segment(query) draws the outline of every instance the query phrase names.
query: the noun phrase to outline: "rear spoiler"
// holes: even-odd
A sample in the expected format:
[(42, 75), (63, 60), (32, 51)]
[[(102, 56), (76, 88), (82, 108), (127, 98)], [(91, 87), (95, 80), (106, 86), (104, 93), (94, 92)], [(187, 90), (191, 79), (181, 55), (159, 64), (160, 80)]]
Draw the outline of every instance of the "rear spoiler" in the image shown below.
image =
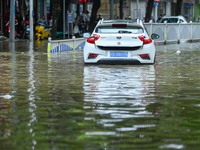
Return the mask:
[(137, 19), (137, 24), (141, 25), (145, 30), (145, 36), (148, 36), (149, 35), (147, 30), (142, 20), (141, 19)]

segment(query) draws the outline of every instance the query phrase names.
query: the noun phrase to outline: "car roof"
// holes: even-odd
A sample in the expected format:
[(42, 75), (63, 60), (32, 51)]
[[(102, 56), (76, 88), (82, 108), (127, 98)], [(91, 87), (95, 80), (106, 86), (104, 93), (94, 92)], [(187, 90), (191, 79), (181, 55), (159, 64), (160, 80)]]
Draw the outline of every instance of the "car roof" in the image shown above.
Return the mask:
[[(185, 17), (182, 16), (163, 16), (160, 20), (159, 22), (163, 22), (163, 21), (168, 20), (169, 21), (171, 20), (173, 23), (175, 20), (171, 20), (171, 19), (183, 20), (185, 23), (188, 21), (185, 19)], [(169, 19), (169, 20), (168, 19)]]
[(135, 23), (138, 21), (136, 19), (134, 20), (120, 19), (114, 19), (110, 20), (102, 20), (102, 23)]
[(185, 18), (182, 16), (164, 16), (161, 18)]

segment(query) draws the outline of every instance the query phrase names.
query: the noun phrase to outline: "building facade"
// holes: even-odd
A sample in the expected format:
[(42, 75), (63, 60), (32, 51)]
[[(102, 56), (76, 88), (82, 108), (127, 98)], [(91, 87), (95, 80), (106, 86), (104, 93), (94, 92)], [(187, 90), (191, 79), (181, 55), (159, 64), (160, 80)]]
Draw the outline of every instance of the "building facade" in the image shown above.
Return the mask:
[[(137, 19), (135, 18), (143, 19), (145, 16), (146, 10), (147, 0), (123, 0), (123, 14), (124, 18), (131, 16), (132, 19)], [(154, 0), (158, 3), (155, 3), (153, 8), (152, 17), (156, 19), (163, 15), (172, 16), (170, 15), (175, 15), (175, 12), (177, 0)], [(181, 11), (182, 12), (182, 16), (185, 16), (188, 20), (192, 21), (196, 21), (200, 15), (200, 0), (183, 0)], [(101, 2), (102, 4), (100, 9), (99, 12), (102, 13), (105, 18), (109, 18), (110, 14), (109, 9), (110, 11), (110, 0), (101, 0)], [(119, 0), (115, 0), (114, 11), (115, 16), (119, 16)]]

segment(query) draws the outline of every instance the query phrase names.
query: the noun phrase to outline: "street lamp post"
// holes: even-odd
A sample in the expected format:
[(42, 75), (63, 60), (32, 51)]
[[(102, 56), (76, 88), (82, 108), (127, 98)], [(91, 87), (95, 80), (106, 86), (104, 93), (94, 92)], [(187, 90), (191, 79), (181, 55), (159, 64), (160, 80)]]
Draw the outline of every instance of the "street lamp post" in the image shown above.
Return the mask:
[(33, 0), (30, 0), (30, 6), (29, 13), (30, 27), (30, 34), (29, 38), (30, 42), (33, 42), (33, 36), (34, 38), (33, 33)]
[(63, 39), (65, 39), (66, 25), (66, 15), (65, 4), (65, 0), (63, 0)]
[(139, 12), (139, 0), (137, 0), (137, 18), (135, 19), (140, 19)]
[(158, 4), (160, 0), (154, 0), (155, 12), (155, 17), (154, 18), (156, 22), (158, 18)]
[(10, 20), (9, 27), (10, 25), (10, 30), (9, 37), (10, 41), (14, 41), (15, 37), (15, 0), (10, 0), (10, 18), (9, 22)]

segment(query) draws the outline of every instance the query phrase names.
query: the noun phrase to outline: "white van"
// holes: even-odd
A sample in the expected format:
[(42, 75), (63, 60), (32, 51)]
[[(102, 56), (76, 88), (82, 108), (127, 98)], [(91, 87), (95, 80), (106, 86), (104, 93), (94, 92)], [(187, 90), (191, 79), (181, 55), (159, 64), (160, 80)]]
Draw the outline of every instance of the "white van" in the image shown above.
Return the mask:
[(186, 19), (184, 18), (186, 17), (180, 16), (165, 16), (161, 18), (159, 22), (160, 23), (187, 23)]

